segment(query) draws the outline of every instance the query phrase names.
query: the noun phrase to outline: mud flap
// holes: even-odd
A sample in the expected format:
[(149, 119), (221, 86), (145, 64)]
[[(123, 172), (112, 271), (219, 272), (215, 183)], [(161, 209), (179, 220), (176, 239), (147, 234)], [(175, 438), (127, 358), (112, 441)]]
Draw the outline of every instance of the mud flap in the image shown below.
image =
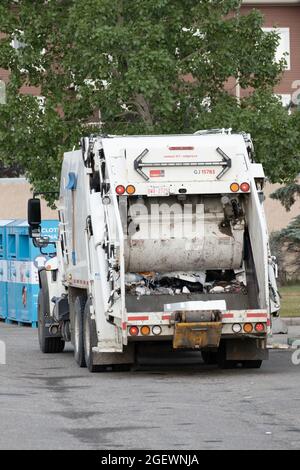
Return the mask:
[(173, 349), (179, 349), (181, 348), (188, 349), (218, 348), (220, 341), (222, 329), (222, 322), (194, 322), (192, 323), (176, 323), (173, 341)]
[(269, 351), (266, 347), (266, 339), (257, 339), (245, 338), (241, 339), (225, 340), (224, 342), (226, 346), (226, 360), (240, 361), (245, 360), (249, 361), (260, 360), (267, 360), (269, 355)]
[(132, 343), (124, 347), (123, 352), (119, 353), (105, 353), (97, 352), (93, 350), (93, 363), (96, 365), (105, 365), (130, 364), (135, 364), (135, 345)]

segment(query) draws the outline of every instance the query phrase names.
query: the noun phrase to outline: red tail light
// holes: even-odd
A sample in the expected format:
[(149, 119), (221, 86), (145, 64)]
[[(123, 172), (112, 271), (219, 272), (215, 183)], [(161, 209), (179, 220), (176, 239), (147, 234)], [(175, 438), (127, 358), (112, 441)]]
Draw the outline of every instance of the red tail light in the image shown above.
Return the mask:
[(118, 185), (116, 188), (116, 193), (119, 195), (123, 195), (125, 192), (125, 187), (122, 185)]
[(132, 336), (137, 336), (139, 333), (139, 328), (137, 326), (133, 326), (129, 328), (129, 334)]
[(248, 192), (250, 190), (250, 186), (249, 183), (245, 182), (243, 182), (242, 184), (241, 182), (240, 189), (243, 192)]
[(265, 327), (263, 323), (256, 323), (255, 328), (256, 331), (259, 332), (263, 332), (265, 331)]

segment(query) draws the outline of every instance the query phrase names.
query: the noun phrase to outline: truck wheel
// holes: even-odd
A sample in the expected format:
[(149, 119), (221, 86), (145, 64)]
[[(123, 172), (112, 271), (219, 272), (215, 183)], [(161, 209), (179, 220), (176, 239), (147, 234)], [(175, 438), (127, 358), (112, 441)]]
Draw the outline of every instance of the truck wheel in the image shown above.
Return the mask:
[(97, 345), (98, 341), (97, 336), (96, 324), (95, 320), (92, 320), (92, 316), (90, 310), (90, 306), (91, 304), (89, 300), (88, 300), (85, 305), (84, 320), (84, 324), (83, 329), (85, 360), (87, 368), (91, 372), (97, 372), (100, 368), (94, 364), (93, 357), (93, 347)]
[(202, 358), (205, 364), (208, 365), (213, 365), (217, 364), (217, 353), (212, 351), (202, 350), (201, 352)]
[(61, 338), (57, 337), (51, 338), (53, 337), (47, 337), (46, 333), (45, 322), (45, 318), (47, 314), (45, 298), (45, 290), (42, 283), (42, 287), (39, 292), (38, 299), (38, 334), (40, 349), (42, 352), (47, 354), (52, 353), (60, 353), (64, 350), (65, 342)]
[(247, 361), (242, 361), (242, 364), (243, 368), (252, 369), (259, 369), (261, 366), (263, 361), (261, 360), (245, 360)]
[(93, 363), (93, 347), (97, 346), (97, 341), (96, 322), (91, 318), (90, 307), (90, 303), (91, 302), (87, 301), (85, 307), (83, 332), (84, 330), (84, 345), (85, 359), (86, 365), (89, 371), (93, 373), (98, 371), (99, 367)]
[(86, 367), (85, 358), (84, 348), (83, 333), (84, 311), (85, 305), (85, 298), (82, 296), (77, 296), (74, 303), (74, 356), (75, 360), (80, 367)]

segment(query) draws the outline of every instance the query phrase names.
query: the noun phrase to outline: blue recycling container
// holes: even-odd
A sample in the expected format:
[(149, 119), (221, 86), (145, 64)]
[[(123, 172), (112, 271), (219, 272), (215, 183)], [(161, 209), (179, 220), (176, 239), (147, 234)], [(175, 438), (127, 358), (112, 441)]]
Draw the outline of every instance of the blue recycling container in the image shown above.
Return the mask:
[(13, 222), (13, 220), (0, 220), (0, 319), (7, 319), (7, 283), (8, 279), (7, 264), (7, 260), (6, 237), (6, 226)]
[[(51, 245), (42, 251), (48, 254), (41, 254), (40, 250), (34, 246), (29, 235), (29, 228), (26, 220), (16, 220), (7, 226), (6, 234), (8, 273), (8, 277), (7, 294), (8, 298), (7, 303), (8, 309), (7, 320), (17, 322), (21, 324), (30, 324), (37, 327), (37, 303), (39, 288), (38, 273), (38, 269), (43, 266), (48, 259), (50, 254), (55, 252), (55, 246)], [(46, 220), (42, 222), (42, 236), (48, 236), (53, 241), (57, 240), (58, 226), (58, 220)]]

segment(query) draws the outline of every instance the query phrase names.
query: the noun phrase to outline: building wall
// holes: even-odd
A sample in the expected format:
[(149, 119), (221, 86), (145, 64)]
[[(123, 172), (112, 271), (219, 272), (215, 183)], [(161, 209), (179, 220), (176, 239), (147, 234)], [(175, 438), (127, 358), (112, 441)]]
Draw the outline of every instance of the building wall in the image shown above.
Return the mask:
[[(25, 178), (0, 178), (0, 219), (27, 219), (27, 200), (32, 197), (32, 192), (29, 184)], [(52, 210), (46, 205), (45, 201), (42, 201), (42, 219), (57, 219), (57, 212)]]
[(290, 211), (286, 211), (279, 201), (270, 198), (270, 194), (280, 187), (282, 186), (278, 184), (273, 184), (267, 183), (265, 189), (265, 197), (266, 197), (264, 205), (267, 219), (269, 232), (277, 231), (284, 228), (291, 222), (293, 218), (300, 215), (300, 199), (296, 200)]
[(290, 70), (286, 70), (279, 85), (276, 87), (274, 91), (279, 94), (292, 94), (295, 90), (292, 86), (295, 81), (299, 80), (297, 88), (300, 94), (300, 2), (263, 2), (257, 1), (250, 4), (252, 5), (243, 5), (241, 11), (246, 14), (253, 8), (260, 10), (265, 18), (264, 26), (268, 28), (276, 27), (281, 28), (289, 28), (290, 36)]

